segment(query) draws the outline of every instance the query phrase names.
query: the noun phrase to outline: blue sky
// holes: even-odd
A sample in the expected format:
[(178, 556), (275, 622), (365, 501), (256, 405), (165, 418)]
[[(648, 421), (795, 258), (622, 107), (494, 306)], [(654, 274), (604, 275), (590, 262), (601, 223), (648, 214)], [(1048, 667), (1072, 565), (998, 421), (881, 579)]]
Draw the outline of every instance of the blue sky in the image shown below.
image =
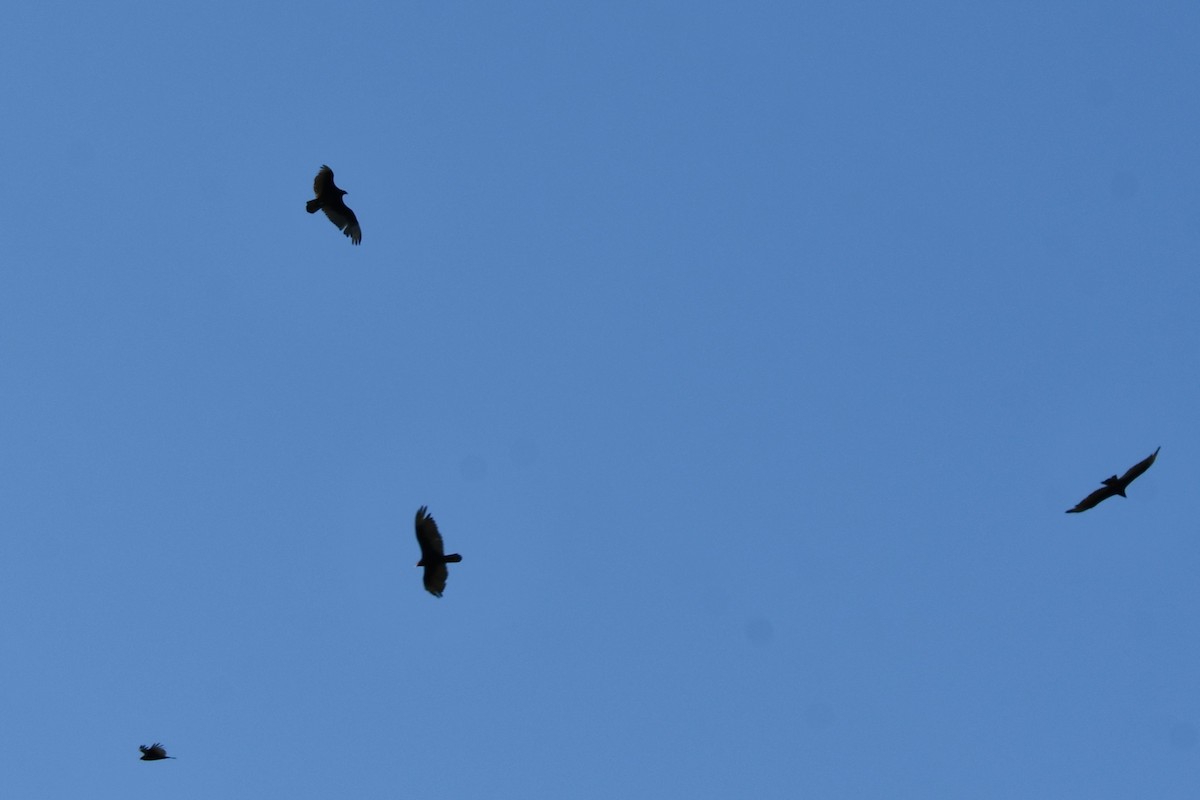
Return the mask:
[[(289, 8), (215, 4), (25, 5), (5, 12), (2, 139), (12, 207), (0, 234), (0, 604), (0, 786), (22, 799), (287, 798), (1193, 798), (1200, 775), (1200, 548), (1194, 516), (1200, 279), (1199, 12), (1193, 4), (749, 3), (290, 4)], [(463, 554), (440, 601), (422, 591), (411, 520), (427, 504), (452, 550)], [(318, 166), (329, 163), (363, 227), (361, 248), (303, 208)], [(1079, 516), (1062, 511), (1161, 445), (1158, 463), (1128, 493)], [(160, 740), (178, 760), (142, 764), (136, 747)]]

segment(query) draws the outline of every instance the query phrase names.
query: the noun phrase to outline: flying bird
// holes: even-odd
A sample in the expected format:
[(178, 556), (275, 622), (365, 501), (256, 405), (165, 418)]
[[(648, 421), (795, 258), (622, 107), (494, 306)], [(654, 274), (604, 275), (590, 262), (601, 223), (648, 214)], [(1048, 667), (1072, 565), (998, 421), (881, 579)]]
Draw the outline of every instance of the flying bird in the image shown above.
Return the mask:
[(1125, 491), (1132, 482), (1149, 468), (1154, 462), (1161, 447), (1159, 447), (1149, 456), (1129, 469), (1124, 475), (1119, 478), (1114, 475), (1102, 481), (1103, 487), (1091, 493), (1081, 501), (1073, 509), (1068, 509), (1066, 513), (1079, 513), (1092, 508), (1107, 498), (1117, 495), (1126, 497)]
[(334, 172), (327, 166), (323, 165), (314, 179), (315, 198), (307, 202), (306, 209), (310, 214), (322, 209), (330, 221), (348, 236), (354, 245), (360, 245), (362, 237), (361, 229), (354, 213), (344, 202), (343, 197), (347, 192), (334, 185)]
[(436, 597), (442, 597), (448, 576), (447, 563), (462, 562), (462, 557), (458, 554), (445, 555), (443, 541), (433, 517), (428, 514), (426, 505), (417, 510), (415, 521), (416, 536), (421, 550), (421, 559), (415, 566), (424, 567), (423, 581), (425, 589)]
[(165, 750), (160, 743), (155, 743), (148, 747), (144, 745), (138, 746), (143, 755), (139, 759), (148, 761), (175, 758), (167, 755)]

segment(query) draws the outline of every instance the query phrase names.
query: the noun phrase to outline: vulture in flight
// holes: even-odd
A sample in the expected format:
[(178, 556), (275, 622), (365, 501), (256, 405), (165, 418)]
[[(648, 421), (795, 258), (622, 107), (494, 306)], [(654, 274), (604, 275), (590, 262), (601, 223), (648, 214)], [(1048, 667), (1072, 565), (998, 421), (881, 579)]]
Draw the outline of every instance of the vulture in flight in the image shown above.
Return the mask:
[(160, 743), (155, 743), (148, 747), (144, 745), (138, 746), (143, 755), (139, 759), (148, 761), (175, 758), (167, 755), (165, 750)]
[(1147, 470), (1154, 462), (1161, 447), (1159, 447), (1149, 456), (1132, 467), (1120, 478), (1114, 475), (1104, 480), (1102, 488), (1096, 490), (1083, 499), (1073, 509), (1068, 509), (1066, 513), (1079, 513), (1092, 508), (1107, 498), (1117, 495), (1126, 497), (1125, 492), (1131, 482)]
[(324, 164), (314, 178), (315, 198), (307, 202), (306, 209), (310, 214), (322, 209), (329, 220), (349, 237), (354, 245), (360, 245), (362, 237), (361, 229), (354, 213), (344, 202), (343, 197), (347, 192), (334, 185), (334, 172)]
[(433, 517), (428, 514), (426, 505), (417, 510), (415, 521), (416, 536), (421, 550), (421, 560), (415, 565), (424, 568), (423, 580), (425, 589), (437, 598), (442, 596), (448, 576), (447, 563), (458, 563), (463, 558), (458, 554), (445, 555), (443, 541)]

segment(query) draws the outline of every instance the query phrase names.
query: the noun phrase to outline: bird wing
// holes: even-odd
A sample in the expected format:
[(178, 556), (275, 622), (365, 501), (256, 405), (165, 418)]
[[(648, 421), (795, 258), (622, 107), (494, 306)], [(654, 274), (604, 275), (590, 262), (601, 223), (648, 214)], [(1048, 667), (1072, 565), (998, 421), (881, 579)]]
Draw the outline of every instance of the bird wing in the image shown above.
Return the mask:
[(426, 590), (437, 597), (442, 597), (448, 577), (448, 570), (445, 564), (440, 561), (433, 562), (428, 560), (424, 568), (423, 579), (423, 583)]
[(1129, 469), (1120, 479), (1122, 486), (1126, 486), (1143, 473), (1153, 464), (1161, 447), (1158, 447), (1155, 452)]
[(1117, 494), (1117, 487), (1112, 485), (1105, 485), (1090, 494), (1082, 500), (1073, 508), (1068, 510), (1067, 513), (1075, 513), (1085, 511), (1095, 506), (1102, 501)]
[(329, 198), (323, 202), (322, 209), (328, 218), (351, 239), (352, 243), (356, 245), (361, 243), (361, 229), (354, 213), (340, 198)]
[(327, 165), (323, 165), (315, 177), (313, 186), (315, 194), (320, 197), (331, 188), (335, 187), (334, 180), (334, 173)]
[[(436, 523), (433, 517), (428, 514), (426, 506), (421, 506), (417, 512), (415, 522), (416, 535), (421, 551), (423, 561), (440, 563), (444, 555), (444, 544)], [(427, 565), (426, 570), (427, 577), (429, 568)]]

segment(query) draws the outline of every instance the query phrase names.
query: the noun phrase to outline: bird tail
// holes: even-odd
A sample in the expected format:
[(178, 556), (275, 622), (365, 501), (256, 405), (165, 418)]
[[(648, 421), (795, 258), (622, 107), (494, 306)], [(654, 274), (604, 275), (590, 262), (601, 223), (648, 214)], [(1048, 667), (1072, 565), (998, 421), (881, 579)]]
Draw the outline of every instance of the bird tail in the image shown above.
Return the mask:
[(307, 202), (306, 207), (306, 211), (311, 214), (319, 210), (321, 206), (319, 199), (312, 199)]
[(457, 563), (462, 561), (462, 556), (456, 553), (444, 556), (444, 562), (449, 563)]

